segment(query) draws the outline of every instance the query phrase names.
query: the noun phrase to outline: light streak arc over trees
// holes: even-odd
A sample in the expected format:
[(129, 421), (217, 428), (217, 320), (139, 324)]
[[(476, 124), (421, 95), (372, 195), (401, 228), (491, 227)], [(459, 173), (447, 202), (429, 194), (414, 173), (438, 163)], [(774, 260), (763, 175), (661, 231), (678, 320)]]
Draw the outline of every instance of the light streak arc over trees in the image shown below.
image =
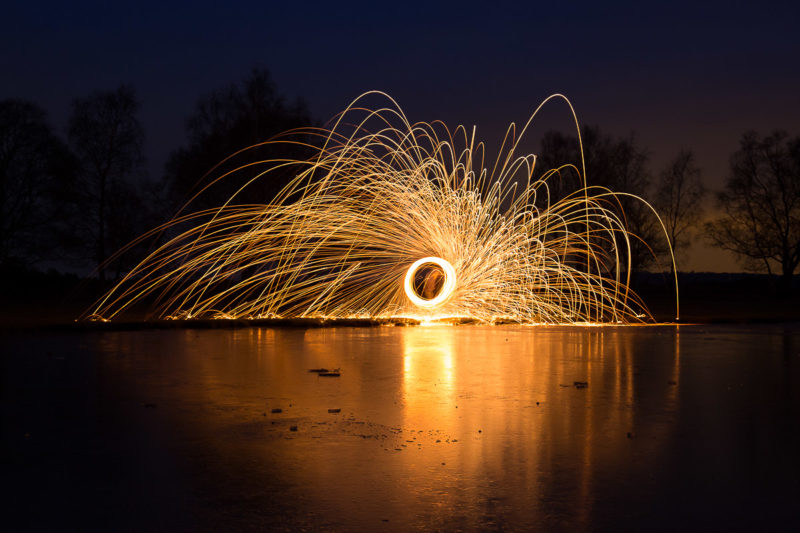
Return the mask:
[[(360, 96), (340, 114), (331, 129), (309, 128), (288, 133), (261, 144), (301, 144), (316, 151), (310, 159), (254, 161), (210, 181), (170, 222), (142, 236), (140, 240), (166, 234), (165, 242), (141, 261), (87, 313), (89, 319), (111, 320), (141, 301), (151, 302), (152, 316), (163, 318), (414, 318), (423, 320), (472, 319), (482, 322), (510, 321), (524, 323), (631, 323), (653, 319), (641, 299), (630, 289), (626, 261), (633, 236), (627, 232), (618, 199), (629, 195), (587, 185), (583, 168), (568, 163), (533, 179), (536, 155), (515, 155), (520, 140), (541, 108), (552, 99), (563, 98), (578, 123), (568, 99), (555, 94), (541, 103), (518, 134), (511, 124), (493, 166), (484, 166), (484, 145), (461, 125), (451, 132), (442, 122), (411, 124), (395, 101), (383, 93), (370, 92)], [(216, 182), (255, 168), (259, 172), (218, 208), (190, 213), (191, 202)], [(291, 168), (295, 176), (269, 205), (236, 204), (237, 195), (257, 180), (269, 180), (273, 171)], [(421, 260), (447, 266), (444, 288), (429, 298), (407, 292), (409, 268)], [(583, 176), (583, 187), (556, 201), (550, 202), (548, 183), (569, 167)], [(373, 111), (359, 106), (369, 94), (384, 97), (391, 105)]]

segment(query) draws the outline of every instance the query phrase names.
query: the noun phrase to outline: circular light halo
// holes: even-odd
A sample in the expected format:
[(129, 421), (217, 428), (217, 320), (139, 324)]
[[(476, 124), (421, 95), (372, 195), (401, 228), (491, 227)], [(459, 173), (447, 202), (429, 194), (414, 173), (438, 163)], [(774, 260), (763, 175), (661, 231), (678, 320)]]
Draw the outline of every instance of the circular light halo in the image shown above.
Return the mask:
[[(414, 304), (420, 307), (427, 308), (433, 308), (443, 303), (454, 291), (456, 284), (456, 275), (455, 270), (449, 262), (441, 258), (433, 256), (429, 256), (420, 259), (414, 262), (409, 268), (406, 274), (404, 282), (405, 293)], [(429, 300), (421, 298), (417, 295), (413, 287), (414, 277), (418, 268), (427, 263), (435, 264), (441, 268), (444, 273), (444, 282), (437, 296)]]

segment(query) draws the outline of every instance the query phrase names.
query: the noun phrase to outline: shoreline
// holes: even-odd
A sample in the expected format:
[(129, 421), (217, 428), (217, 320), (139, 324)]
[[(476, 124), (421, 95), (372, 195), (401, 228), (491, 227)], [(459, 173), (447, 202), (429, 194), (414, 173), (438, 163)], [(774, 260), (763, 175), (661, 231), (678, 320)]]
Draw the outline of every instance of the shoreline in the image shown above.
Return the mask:
[(65, 322), (61, 321), (12, 324), (0, 324), (0, 332), (33, 332), (37, 331), (60, 332), (106, 332), (164, 330), (278, 328), (314, 329), (323, 328), (345, 328), (475, 326), (516, 326), (532, 328), (552, 328), (557, 327), (580, 328), (654, 328), (717, 325), (763, 325), (796, 324), (800, 323), (797, 317), (776, 316), (774, 317), (694, 317), (690, 320), (636, 323), (522, 323), (507, 321), (492, 323), (482, 323), (472, 319), (443, 320), (431, 322), (410, 318), (367, 319), (363, 318), (299, 318), (231, 319), (198, 319), (99, 321), (81, 321)]

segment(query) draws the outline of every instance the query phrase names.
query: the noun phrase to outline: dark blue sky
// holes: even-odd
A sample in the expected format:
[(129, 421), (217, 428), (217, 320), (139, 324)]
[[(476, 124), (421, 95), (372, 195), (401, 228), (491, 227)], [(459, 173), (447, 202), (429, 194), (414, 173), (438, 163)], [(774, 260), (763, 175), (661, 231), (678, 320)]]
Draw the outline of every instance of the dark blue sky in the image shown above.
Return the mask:
[[(570, 97), (581, 120), (620, 135), (635, 131), (643, 145), (650, 147), (654, 172), (682, 147), (695, 149), (710, 187), (719, 187), (725, 178), (728, 157), (747, 128), (765, 131), (779, 127), (800, 135), (800, 31), (800, 9), (796, 3), (740, 2), (693, 4), (538, 2), (415, 3), (339, 2), (244, 2), (228, 5), (217, 2), (155, 3), (90, 2), (60, 3), (26, 1), (3, 7), (0, 16), (0, 98), (21, 97), (37, 101), (49, 112), (53, 125), (63, 132), (72, 98), (132, 82), (140, 95), (150, 171), (158, 174), (168, 153), (184, 141), (183, 122), (198, 98), (214, 89), (244, 77), (254, 65), (268, 68), (280, 90), (289, 97), (303, 96), (316, 119), (327, 119), (364, 91), (378, 88), (394, 96), (412, 120), (443, 119), (447, 124), (474, 124), (491, 149), (510, 121), (524, 122), (543, 97), (558, 91)], [(683, 265), (697, 269), (731, 269), (726, 255), (701, 252)], [(554, 106), (538, 120), (534, 134), (553, 127), (568, 128), (570, 119), (563, 106)]]

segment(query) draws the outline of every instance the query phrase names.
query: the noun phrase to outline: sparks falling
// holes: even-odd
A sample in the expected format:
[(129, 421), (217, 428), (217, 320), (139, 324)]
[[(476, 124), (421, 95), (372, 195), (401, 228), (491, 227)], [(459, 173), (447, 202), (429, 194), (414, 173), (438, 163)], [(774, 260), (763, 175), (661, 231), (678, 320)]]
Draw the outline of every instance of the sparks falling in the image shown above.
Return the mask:
[[(424, 320), (471, 319), (482, 322), (557, 323), (630, 323), (653, 319), (641, 299), (629, 289), (626, 265), (631, 239), (619, 210), (618, 193), (587, 185), (584, 168), (566, 164), (534, 178), (535, 154), (516, 155), (520, 140), (543, 104), (562, 95), (553, 95), (541, 104), (517, 135), (512, 123), (495, 163), (484, 167), (484, 146), (462, 125), (450, 132), (442, 123), (410, 123), (389, 95), (369, 92), (355, 100), (328, 129), (309, 128), (260, 144), (302, 144), (316, 153), (307, 160), (257, 161), (214, 179), (231, 179), (246, 168), (261, 171), (218, 208), (189, 213), (192, 203), (169, 223), (143, 236), (172, 235), (139, 263), (87, 313), (89, 319), (113, 319), (141, 301), (152, 302), (152, 316), (160, 318), (415, 318)], [(269, 180), (277, 169), (293, 168), (294, 177), (269, 205), (238, 204), (237, 197), (257, 180)], [(582, 176), (583, 186), (563, 198), (551, 198), (548, 183), (568, 167)], [(364, 109), (358, 105), (369, 94), (381, 94), (391, 105), (375, 110)]]

